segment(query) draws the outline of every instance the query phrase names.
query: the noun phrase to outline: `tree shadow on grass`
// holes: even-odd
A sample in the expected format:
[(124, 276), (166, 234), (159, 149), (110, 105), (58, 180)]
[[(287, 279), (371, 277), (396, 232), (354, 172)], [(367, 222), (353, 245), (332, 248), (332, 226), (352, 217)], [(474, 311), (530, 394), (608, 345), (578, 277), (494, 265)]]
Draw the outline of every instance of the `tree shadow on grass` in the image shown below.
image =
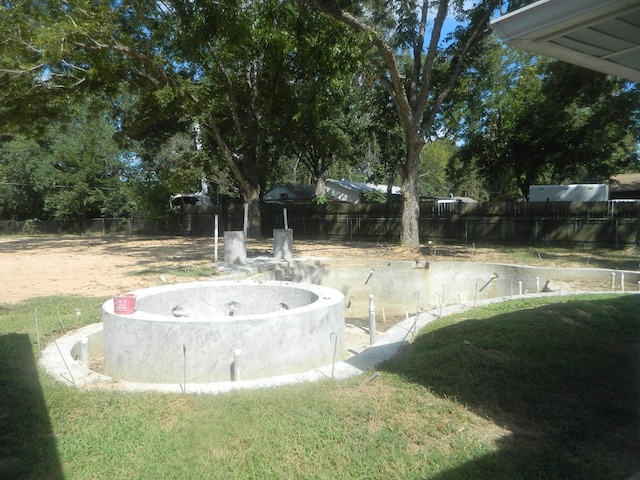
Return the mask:
[(25, 334), (9, 334), (0, 336), (0, 479), (38, 479), (55, 480), (64, 478), (60, 464), (56, 444), (42, 390), (39, 381), (37, 367), (29, 337)]
[(629, 295), (612, 298), (594, 298), (520, 310), (483, 319), (476, 319), (472, 310), (468, 319), (440, 328), (436, 325), (419, 336), (406, 352), (381, 366), (385, 370), (401, 375), (427, 388), (436, 395), (452, 399), (512, 433), (498, 440), (498, 451), (470, 461), (435, 477), (439, 480), (470, 479), (625, 479), (640, 469), (640, 295)]

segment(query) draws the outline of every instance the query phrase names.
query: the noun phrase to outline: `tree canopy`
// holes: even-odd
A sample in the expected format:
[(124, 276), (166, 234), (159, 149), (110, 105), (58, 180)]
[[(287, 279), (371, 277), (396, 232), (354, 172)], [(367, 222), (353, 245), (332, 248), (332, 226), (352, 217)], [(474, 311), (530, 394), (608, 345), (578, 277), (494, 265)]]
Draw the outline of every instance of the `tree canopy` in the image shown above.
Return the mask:
[[(524, 192), (531, 182), (598, 181), (633, 164), (638, 138), (638, 87), (609, 77), (510, 50), (490, 41), (489, 19), (527, 2), (519, 0), (421, 0), (400, 1), (270, 0), (245, 1), (165, 0), (159, 1), (6, 0), (0, 8), (0, 181), (16, 195), (41, 196), (30, 208), (2, 199), (2, 216), (68, 218), (76, 208), (84, 215), (103, 215), (131, 211), (132, 203), (114, 194), (126, 186), (142, 209), (151, 207), (170, 192), (194, 188), (204, 174), (218, 193), (240, 194), (250, 206), (249, 236), (260, 236), (259, 200), (266, 188), (285, 178), (297, 179), (301, 164), (322, 193), (321, 182), (332, 172), (390, 185), (399, 175), (403, 190), (402, 245), (411, 248), (419, 247), (419, 196), (473, 193), (484, 199), (485, 192)], [(444, 164), (458, 150), (445, 177)], [(12, 183), (28, 184), (18, 193)]]
[(461, 138), (465, 141), (458, 153), (457, 162), (451, 163), (451, 177), (464, 179), (463, 172), (477, 171), (494, 195), (509, 193), (526, 198), (531, 184), (602, 183), (614, 174), (638, 167), (637, 142), (640, 137), (640, 93), (636, 86), (615, 78), (564, 63), (517, 52), (510, 48), (494, 44), (491, 56), (497, 65), (489, 70), (491, 85), (477, 94), (482, 100), (475, 103), (475, 111), (468, 112)]
[[(438, 118), (443, 115), (443, 105), (451, 96), (463, 72), (483, 74), (473, 69), (474, 59), (481, 52), (484, 39), (490, 34), (489, 21), (500, 7), (512, 7), (519, 2), (496, 0), (483, 0), (467, 6), (466, 2), (445, 0), (401, 1), (340, 2), (333, 0), (308, 0), (320, 9), (367, 38), (372, 52), (371, 62), (377, 78), (384, 86), (394, 106), (405, 143), (405, 157), (398, 167), (402, 182), (403, 202), (401, 241), (403, 246), (414, 249), (419, 247), (419, 195), (420, 155), (426, 142), (433, 138), (438, 128)], [(446, 18), (454, 18), (459, 23), (449, 35), (444, 32)]]
[(87, 218), (100, 217), (119, 217), (129, 215), (136, 208), (125, 180), (129, 175), (129, 163), (126, 152), (114, 141), (115, 127), (108, 111), (101, 109), (94, 110), (95, 106), (87, 101), (76, 108), (69, 119), (50, 123), (36, 140), (21, 133), (6, 136), (4, 142), (0, 142), (0, 211), (3, 218), (15, 220), (35, 219), (74, 222)]
[[(299, 99), (312, 102), (316, 109), (327, 104), (326, 87), (346, 72), (354, 57), (348, 30), (309, 8), (275, 0), (248, 2), (218, 2), (167, 0), (162, 2), (136, 1), (121, 3), (69, 0), (61, 3), (46, 1), (39, 2), (5, 2), (3, 8), (14, 21), (2, 23), (3, 54), (0, 63), (3, 72), (2, 83), (21, 86), (22, 90), (11, 97), (15, 111), (20, 95), (36, 100), (37, 94), (99, 92), (114, 98), (125, 93), (134, 101), (119, 119), (127, 135), (141, 141), (144, 148), (143, 159), (155, 156), (161, 147), (172, 135), (195, 128), (209, 139), (198, 144), (210, 157), (224, 162), (249, 206), (250, 215), (249, 236), (258, 236), (260, 231), (259, 195), (276, 164), (293, 119), (287, 100), (297, 97), (292, 90), (303, 78), (306, 83), (324, 84), (325, 97)], [(315, 51), (314, 58), (318, 65), (310, 65), (307, 55)], [(322, 139), (341, 137), (335, 129)], [(216, 170), (217, 163), (213, 159), (207, 167)], [(11, 117), (11, 107), (5, 107), (6, 118)], [(34, 118), (41, 109), (35, 108)]]

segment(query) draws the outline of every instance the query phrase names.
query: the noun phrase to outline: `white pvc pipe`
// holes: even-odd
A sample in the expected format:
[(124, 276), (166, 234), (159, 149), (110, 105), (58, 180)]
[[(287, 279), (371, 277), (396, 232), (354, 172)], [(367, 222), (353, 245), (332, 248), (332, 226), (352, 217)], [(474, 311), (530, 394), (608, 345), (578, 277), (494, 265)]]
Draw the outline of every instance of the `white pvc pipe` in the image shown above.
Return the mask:
[(245, 238), (246, 239), (247, 238), (248, 226), (248, 203), (244, 203), (244, 211), (243, 226), (243, 230)]
[(85, 337), (81, 339), (80, 346), (80, 351), (81, 363), (86, 367), (90, 366), (89, 365), (89, 341), (87, 337)]
[(375, 306), (374, 303), (374, 295), (370, 293), (369, 298), (369, 322), (370, 340), (370, 344), (373, 344), (375, 342), (376, 330)]
[(332, 364), (331, 377), (333, 380), (334, 376), (334, 373), (336, 357), (337, 349), (337, 342), (338, 338), (336, 333), (334, 332), (333, 331), (330, 335), (330, 341), (331, 339), (334, 343), (333, 361)]
[(183, 356), (183, 379), (184, 383), (183, 388), (183, 393), (187, 394), (187, 384), (186, 380), (187, 374), (187, 360), (186, 349), (186, 345), (182, 344)]
[(284, 226), (285, 229), (288, 229), (288, 221), (287, 208), (283, 208)]
[(233, 376), (232, 380), (237, 382), (241, 381), (241, 370), (240, 366), (241, 356), (242, 352), (241, 349), (235, 349), (233, 352), (234, 359), (232, 367), (232, 376)]
[(214, 261), (216, 261), (217, 263), (218, 257), (218, 248), (219, 226), (219, 215), (215, 213), (214, 220)]

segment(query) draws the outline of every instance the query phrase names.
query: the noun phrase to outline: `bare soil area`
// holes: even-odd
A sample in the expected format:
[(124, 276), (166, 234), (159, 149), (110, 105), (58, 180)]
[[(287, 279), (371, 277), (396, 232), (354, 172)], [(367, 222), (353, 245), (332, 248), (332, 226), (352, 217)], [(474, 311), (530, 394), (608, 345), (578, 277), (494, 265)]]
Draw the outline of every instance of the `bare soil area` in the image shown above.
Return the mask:
[[(209, 238), (116, 236), (30, 236), (26, 237), (0, 237), (0, 303), (11, 303), (33, 297), (59, 295), (108, 296), (121, 292), (160, 284), (161, 280), (169, 282), (203, 279), (216, 273), (214, 262), (214, 240)], [(303, 241), (294, 240), (294, 255), (342, 258), (380, 258), (392, 260), (447, 260), (514, 263), (513, 250), (498, 248), (450, 245), (426, 245), (418, 252), (408, 251), (396, 245), (379, 243)], [(531, 264), (552, 266), (560, 262), (565, 266), (586, 266), (587, 259), (585, 251), (577, 253), (569, 250), (560, 259), (556, 251), (553, 256), (532, 251), (524, 253), (530, 256)], [(272, 240), (247, 242), (247, 257), (268, 256), (272, 255)], [(224, 249), (221, 240), (218, 247), (218, 260), (222, 262)]]

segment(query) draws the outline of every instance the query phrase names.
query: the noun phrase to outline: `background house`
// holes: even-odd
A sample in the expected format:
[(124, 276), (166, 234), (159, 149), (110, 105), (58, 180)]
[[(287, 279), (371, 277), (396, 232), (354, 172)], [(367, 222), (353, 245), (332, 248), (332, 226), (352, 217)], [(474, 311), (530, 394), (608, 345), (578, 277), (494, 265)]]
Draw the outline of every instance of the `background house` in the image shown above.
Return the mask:
[(610, 177), (610, 200), (616, 200), (629, 199), (640, 200), (640, 173), (628, 173), (626, 174), (621, 174)]
[(305, 185), (290, 183), (285, 183), (281, 184), (277, 184), (263, 196), (263, 201), (269, 203), (303, 202), (312, 200), (314, 196), (314, 187), (311, 185)]
[[(364, 195), (370, 192), (377, 191), (386, 194), (387, 190), (387, 186), (341, 180), (328, 179), (325, 183), (325, 193), (329, 201), (334, 202), (357, 204), (364, 202)], [(304, 185), (289, 183), (285, 183), (276, 185), (263, 196), (263, 202), (270, 203), (300, 202), (311, 201), (314, 197), (314, 187), (311, 185)], [(400, 187), (394, 186), (392, 189), (392, 195), (400, 195)]]

